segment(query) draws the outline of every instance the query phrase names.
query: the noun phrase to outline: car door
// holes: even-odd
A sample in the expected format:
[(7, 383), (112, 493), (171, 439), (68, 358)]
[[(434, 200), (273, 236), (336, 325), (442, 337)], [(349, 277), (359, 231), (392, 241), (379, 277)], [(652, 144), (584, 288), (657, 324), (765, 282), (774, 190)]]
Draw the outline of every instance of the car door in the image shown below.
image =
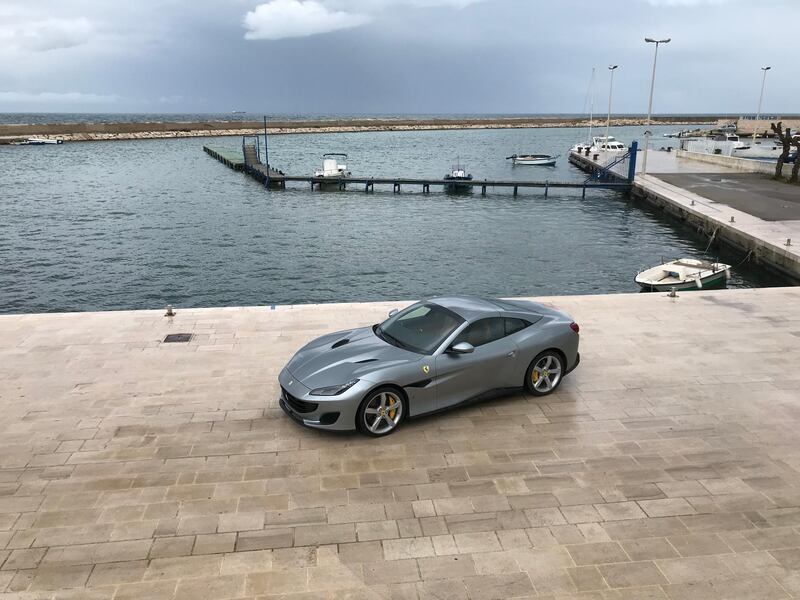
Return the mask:
[(489, 317), (473, 322), (458, 335), (450, 346), (463, 341), (473, 344), (474, 352), (466, 354), (456, 354), (445, 351), (435, 357), (437, 407), (441, 409), (475, 397), (492, 390), (512, 387), (511, 381), (517, 348), (513, 341), (506, 336), (504, 320), (499, 317)]

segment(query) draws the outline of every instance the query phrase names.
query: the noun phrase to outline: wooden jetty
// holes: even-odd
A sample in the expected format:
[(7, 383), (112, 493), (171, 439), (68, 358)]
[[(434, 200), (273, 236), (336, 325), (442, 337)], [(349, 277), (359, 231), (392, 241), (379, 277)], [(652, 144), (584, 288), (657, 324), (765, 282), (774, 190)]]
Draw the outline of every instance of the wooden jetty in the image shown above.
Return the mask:
[(214, 148), (204, 145), (203, 150), (209, 155), (232, 169), (236, 171), (244, 171), (244, 159), (241, 152), (233, 150), (221, 148)]
[[(444, 189), (450, 182), (444, 179), (405, 177), (359, 177), (349, 176), (336, 179), (317, 177), (310, 175), (288, 175), (265, 164), (261, 161), (258, 143), (244, 143), (241, 152), (204, 146), (204, 152), (237, 171), (243, 171), (270, 189), (286, 189), (286, 182), (303, 183), (310, 185), (311, 189), (320, 189), (323, 185), (328, 189), (338, 184), (338, 189), (342, 191), (356, 187), (366, 192), (374, 192), (375, 185), (391, 187), (393, 193), (401, 193), (403, 187), (419, 187), (424, 194), (430, 193), (432, 187)], [(599, 189), (608, 189), (626, 191), (631, 190), (631, 182), (621, 178), (617, 179), (598, 178), (581, 182), (569, 181), (547, 181), (481, 180), (459, 181), (459, 186), (468, 186), (474, 189), (479, 188), (484, 197), (489, 188), (503, 188), (512, 190), (514, 196), (518, 195), (520, 188), (535, 188), (544, 189), (545, 198), (551, 188), (562, 189), (580, 189), (585, 197), (586, 190)]]
[(261, 161), (258, 141), (258, 137), (254, 143), (248, 143), (244, 142), (242, 146), (244, 169), (246, 173), (267, 187), (273, 189), (285, 189), (285, 177), (282, 172), (274, 169)]

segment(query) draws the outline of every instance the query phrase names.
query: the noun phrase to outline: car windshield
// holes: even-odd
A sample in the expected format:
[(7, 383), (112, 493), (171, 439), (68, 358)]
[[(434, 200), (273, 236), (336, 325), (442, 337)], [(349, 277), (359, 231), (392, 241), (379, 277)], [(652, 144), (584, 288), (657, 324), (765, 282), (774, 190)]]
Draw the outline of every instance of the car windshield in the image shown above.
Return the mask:
[(450, 310), (435, 304), (426, 304), (418, 303), (407, 308), (394, 315), (375, 328), (375, 333), (385, 341), (399, 347), (415, 352), (425, 354), (432, 354), (440, 344), (462, 324), (464, 320)]

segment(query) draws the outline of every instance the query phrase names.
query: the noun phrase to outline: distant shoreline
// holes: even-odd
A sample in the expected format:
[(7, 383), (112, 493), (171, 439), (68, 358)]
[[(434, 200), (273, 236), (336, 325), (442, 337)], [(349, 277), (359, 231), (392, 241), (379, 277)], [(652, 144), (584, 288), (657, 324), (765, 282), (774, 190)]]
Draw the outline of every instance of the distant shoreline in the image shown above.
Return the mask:
[[(57, 138), (66, 141), (100, 141), (253, 135), (263, 134), (263, 122), (253, 121), (210, 121), (206, 122), (153, 122), (21, 124), (0, 125), (0, 144), (26, 139), (31, 136)], [(528, 117), (524, 118), (416, 119), (365, 119), (274, 121), (268, 121), (268, 133), (277, 135), (288, 134), (398, 131), (439, 130), (537, 128), (572, 128), (589, 126), (588, 119), (567, 119), (555, 117)], [(706, 125), (714, 122), (717, 117), (657, 117), (652, 120), (652, 125)], [(611, 126), (643, 126), (647, 120), (643, 117), (622, 117), (611, 119)], [(605, 124), (605, 119), (595, 119), (595, 125)]]

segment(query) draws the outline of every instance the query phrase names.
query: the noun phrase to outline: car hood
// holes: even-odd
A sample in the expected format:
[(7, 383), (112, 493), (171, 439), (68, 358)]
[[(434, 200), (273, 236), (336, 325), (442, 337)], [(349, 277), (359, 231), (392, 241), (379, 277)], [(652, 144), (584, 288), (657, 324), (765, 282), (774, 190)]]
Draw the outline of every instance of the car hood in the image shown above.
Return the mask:
[(286, 367), (293, 377), (311, 389), (342, 384), (354, 379), (365, 379), (369, 381), (369, 374), (378, 369), (419, 361), (423, 356), (389, 344), (376, 336), (371, 326), (327, 335), (316, 339), (299, 350), (288, 363)]

